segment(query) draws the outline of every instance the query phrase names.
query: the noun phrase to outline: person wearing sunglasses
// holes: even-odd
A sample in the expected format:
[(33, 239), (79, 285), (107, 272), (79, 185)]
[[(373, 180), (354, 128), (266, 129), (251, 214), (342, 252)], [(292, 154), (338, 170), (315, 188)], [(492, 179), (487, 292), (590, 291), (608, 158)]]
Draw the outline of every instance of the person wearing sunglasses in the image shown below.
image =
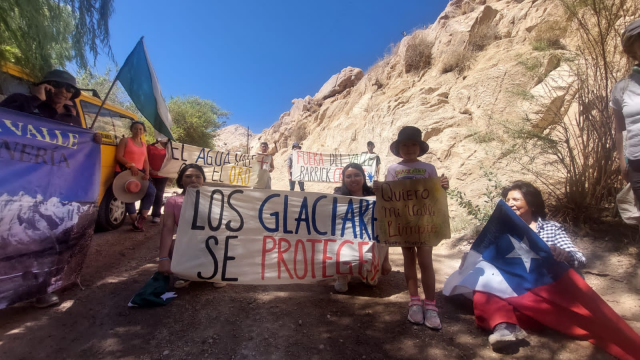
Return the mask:
[(54, 120), (80, 127), (82, 126), (81, 120), (75, 113), (73, 107), (66, 103), (72, 101), (80, 96), (80, 91), (77, 87), (75, 77), (63, 70), (56, 69), (47, 72), (41, 81), (31, 87), (31, 94), (14, 93), (9, 96), (0, 103), (0, 107), (6, 108), (30, 114), (34, 114)]

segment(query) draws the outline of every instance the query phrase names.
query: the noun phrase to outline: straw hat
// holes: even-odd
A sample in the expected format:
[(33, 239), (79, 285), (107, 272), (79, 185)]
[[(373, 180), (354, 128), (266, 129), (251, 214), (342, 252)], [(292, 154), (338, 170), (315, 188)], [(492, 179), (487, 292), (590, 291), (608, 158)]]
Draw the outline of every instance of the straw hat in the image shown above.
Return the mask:
[(138, 176), (133, 176), (130, 171), (123, 171), (114, 180), (112, 186), (114, 195), (120, 200), (126, 203), (133, 203), (143, 198), (150, 182), (142, 179), (144, 173), (140, 171)]

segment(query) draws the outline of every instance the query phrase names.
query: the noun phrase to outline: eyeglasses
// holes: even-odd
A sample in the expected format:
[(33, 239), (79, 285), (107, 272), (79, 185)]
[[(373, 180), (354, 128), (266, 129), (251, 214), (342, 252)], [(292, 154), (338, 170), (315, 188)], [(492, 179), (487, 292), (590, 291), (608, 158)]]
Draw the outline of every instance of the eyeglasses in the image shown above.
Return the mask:
[(76, 89), (73, 85), (66, 83), (53, 80), (52, 81), (48, 81), (47, 84), (51, 85), (53, 88), (58, 89), (64, 88), (66, 92), (73, 93), (77, 90)]

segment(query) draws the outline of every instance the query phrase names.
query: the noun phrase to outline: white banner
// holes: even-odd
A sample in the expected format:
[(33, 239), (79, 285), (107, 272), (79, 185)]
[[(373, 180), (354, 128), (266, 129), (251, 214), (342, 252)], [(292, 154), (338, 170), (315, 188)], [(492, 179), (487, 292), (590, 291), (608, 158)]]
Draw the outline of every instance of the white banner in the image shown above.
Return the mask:
[(219, 151), (169, 141), (167, 145), (167, 156), (158, 175), (171, 178), (176, 178), (181, 168), (186, 164), (195, 163), (203, 167), (205, 174), (205, 183), (218, 183), (239, 186), (263, 188), (269, 175), (268, 170), (262, 170), (263, 164), (268, 164), (271, 160), (271, 155), (242, 154)]
[(198, 189), (188, 189), (183, 203), (171, 267), (178, 277), (198, 281), (235, 282), (245, 284), (279, 284), (312, 282), (338, 275), (353, 275), (374, 284), (380, 273), (380, 260), (375, 240), (375, 198), (358, 198), (326, 194), (248, 189), (203, 187)]
[(342, 183), (342, 171), (343, 167), (350, 163), (359, 163), (364, 169), (367, 183), (371, 185), (375, 178), (378, 159), (378, 155), (365, 153), (359, 154), (319, 153), (304, 151), (294, 151), (292, 159), (292, 181)]

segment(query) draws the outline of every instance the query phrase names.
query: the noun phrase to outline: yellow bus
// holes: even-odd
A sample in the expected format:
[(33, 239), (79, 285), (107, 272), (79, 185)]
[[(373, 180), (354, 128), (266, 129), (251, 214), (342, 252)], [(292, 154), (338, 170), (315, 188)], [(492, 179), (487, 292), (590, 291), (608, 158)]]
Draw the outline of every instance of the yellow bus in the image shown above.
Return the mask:
[[(115, 158), (116, 148), (119, 140), (127, 136), (130, 132), (129, 128), (132, 121), (137, 120), (136, 115), (124, 109), (106, 102), (94, 126), (94, 130), (102, 134), (100, 188), (98, 201), (99, 205), (97, 228), (105, 231), (117, 229), (123, 224), (126, 218), (124, 203), (115, 197), (111, 188), (114, 176), (116, 162)], [(10, 94), (17, 93), (30, 94), (29, 86), (35, 83), (34, 79), (17, 66), (6, 63), (0, 66), (0, 101)], [(102, 102), (97, 92), (92, 89), (82, 89), (82, 93), (74, 102), (77, 113), (81, 120), (84, 128), (90, 127)]]

